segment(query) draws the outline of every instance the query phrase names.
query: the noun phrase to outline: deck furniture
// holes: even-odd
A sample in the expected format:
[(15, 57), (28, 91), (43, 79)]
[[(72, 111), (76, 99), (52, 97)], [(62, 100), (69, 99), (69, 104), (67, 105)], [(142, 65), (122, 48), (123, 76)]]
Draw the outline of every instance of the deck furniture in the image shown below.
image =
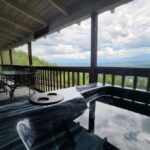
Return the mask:
[(6, 92), (5, 88), (5, 84), (1, 79), (0, 81), (0, 93)]
[(22, 71), (18, 70), (11, 70), (7, 71), (1, 71), (1, 76), (4, 83), (5, 89), (9, 92), (10, 98), (14, 97), (14, 93), (15, 89), (22, 86), (26, 86), (30, 88), (28, 89), (31, 90), (29, 89), (33, 87), (32, 86), (34, 83), (34, 76), (33, 72), (32, 72), (29, 70), (23, 70), (25, 71), (21, 70)]

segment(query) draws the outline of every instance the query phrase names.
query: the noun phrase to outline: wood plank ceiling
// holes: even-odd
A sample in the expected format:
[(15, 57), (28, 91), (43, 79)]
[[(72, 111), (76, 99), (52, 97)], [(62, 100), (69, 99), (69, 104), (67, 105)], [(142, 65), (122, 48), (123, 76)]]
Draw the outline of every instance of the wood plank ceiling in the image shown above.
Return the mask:
[(72, 24), (83, 20), (89, 17), (92, 12), (96, 12), (100, 13), (114, 8), (118, 6), (126, 3), (133, 0), (76, 0), (22, 0), (0, 0), (0, 50), (7, 50), (23, 44), (38, 38), (46, 34), (51, 33), (52, 33)]

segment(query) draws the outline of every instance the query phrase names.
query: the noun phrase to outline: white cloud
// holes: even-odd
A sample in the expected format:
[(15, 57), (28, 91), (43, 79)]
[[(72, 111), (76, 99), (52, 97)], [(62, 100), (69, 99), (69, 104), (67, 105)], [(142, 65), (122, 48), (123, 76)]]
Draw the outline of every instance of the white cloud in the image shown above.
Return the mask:
[(98, 56), (100, 57), (111, 58), (115, 58), (113, 59), (128, 57), (132, 57), (140, 55), (143, 55), (143, 53), (150, 54), (150, 49), (149, 47), (145, 47), (132, 49), (125, 49), (115, 50), (111, 48), (107, 47), (109, 48), (107, 48), (104, 50), (98, 51)]

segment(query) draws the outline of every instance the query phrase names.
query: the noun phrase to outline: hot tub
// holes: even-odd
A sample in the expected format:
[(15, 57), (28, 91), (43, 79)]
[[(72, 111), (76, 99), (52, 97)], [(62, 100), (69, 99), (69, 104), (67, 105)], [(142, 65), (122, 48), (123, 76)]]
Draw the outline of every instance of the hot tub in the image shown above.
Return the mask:
[[(80, 146), (90, 150), (92, 148), (96, 150), (110, 148), (115, 150), (120, 149), (131, 150), (135, 149), (140, 150), (150, 149), (150, 132), (149, 128), (150, 124), (149, 111), (149, 105), (150, 93), (123, 88), (107, 86), (103, 86), (100, 84), (91, 84), (86, 86), (67, 88), (62, 90), (54, 91), (64, 96), (64, 100), (60, 102), (61, 107), (56, 103), (54, 108), (50, 105), (37, 105), (29, 101), (31, 97), (16, 98), (12, 100), (4, 101), (0, 103), (0, 149), (16, 149), (21, 150), (25, 149), (25, 145), (29, 144), (30, 142), (25, 139), (31, 139), (31, 144), (32, 145), (28, 145), (29, 150), (33, 145), (38, 147), (42, 146), (46, 149), (51, 149), (55, 147), (67, 148), (68, 146), (73, 149), (79, 149)], [(43, 93), (42, 95), (47, 95), (47, 93)]]

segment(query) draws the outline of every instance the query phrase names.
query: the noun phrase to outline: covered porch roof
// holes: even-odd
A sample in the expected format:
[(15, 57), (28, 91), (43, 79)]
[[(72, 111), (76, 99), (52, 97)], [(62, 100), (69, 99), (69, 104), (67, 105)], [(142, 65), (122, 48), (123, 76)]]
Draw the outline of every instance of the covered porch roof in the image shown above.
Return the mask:
[(31, 41), (36, 39), (49, 33), (49, 34), (59, 30), (72, 24), (77, 23), (81, 21), (90, 17), (93, 12), (100, 13), (105, 12), (103, 11), (111, 10), (118, 6), (122, 5), (133, 0), (41, 0), (43, 1), (37, 0), (0, 0), (0, 51), (11, 49)]

